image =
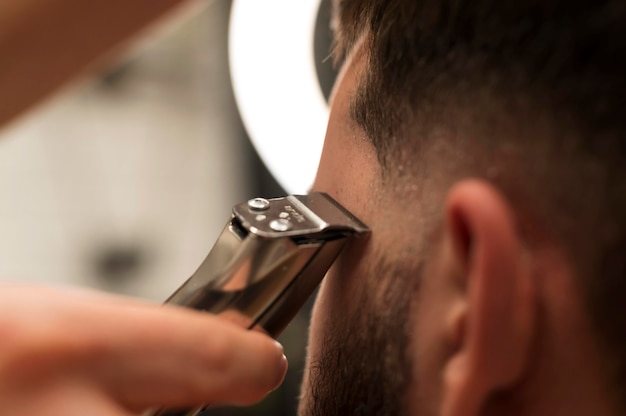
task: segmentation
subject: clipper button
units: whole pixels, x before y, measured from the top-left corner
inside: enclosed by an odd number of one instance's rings
[[[276,219],[271,221],[269,225],[271,229],[275,231],[280,232],[288,231],[291,227],[291,223],[290,221],[286,219],[280,218],[281,219]]]
[[[264,211],[270,208],[270,203],[267,199],[261,198],[255,198],[250,200],[249,200],[247,204],[250,209],[254,211]]]

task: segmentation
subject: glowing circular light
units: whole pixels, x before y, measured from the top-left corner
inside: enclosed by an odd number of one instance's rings
[[[328,114],[328,107],[318,84],[313,51],[315,23],[321,0],[235,0],[232,7],[229,28],[229,57],[234,93],[243,122],[254,146],[265,164],[280,184],[290,193],[305,193],[312,184],[321,153]]]

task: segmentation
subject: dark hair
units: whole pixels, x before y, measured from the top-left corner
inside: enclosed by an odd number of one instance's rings
[[[365,33],[368,65],[352,103],[352,117],[363,127],[378,152],[379,160],[387,175],[394,178],[430,175],[426,154],[438,153],[448,161],[450,178],[465,175],[484,176],[501,188],[523,215],[541,222],[552,238],[559,240],[576,266],[579,287],[588,306],[590,320],[605,351],[616,399],[626,398],[626,164],[624,158],[626,154],[626,3],[622,0],[340,0],[335,3],[336,55],[340,57]],[[443,152],[440,137],[449,143]]]

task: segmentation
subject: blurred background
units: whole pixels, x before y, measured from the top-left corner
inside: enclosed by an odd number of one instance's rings
[[[162,302],[197,269],[228,219],[232,205],[256,196],[275,197],[287,192],[270,173],[251,144],[233,93],[228,58],[228,30],[231,1],[195,1],[143,36],[101,72],[79,80],[0,132],[0,281],[52,285],[79,285]],[[307,306],[280,338],[290,361],[290,371],[283,386],[257,407],[246,409],[214,409],[206,415],[294,415],[302,370],[309,310]],[[310,51],[315,61],[320,91],[327,98],[335,75],[331,64],[326,58],[330,42],[328,1],[317,2],[316,26]],[[273,66],[271,54],[263,64]]]

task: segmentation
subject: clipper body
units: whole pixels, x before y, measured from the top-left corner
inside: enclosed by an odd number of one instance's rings
[[[231,217],[209,254],[199,268],[166,302],[206,311],[222,316],[250,329],[258,325],[273,337],[277,337],[292,319],[318,285],[346,242],[353,237],[367,234],[369,230],[365,225],[326,194],[313,193],[305,196],[290,196],[269,200],[257,198],[235,206]],[[191,410],[160,410],[150,414],[154,416],[194,416],[202,409],[198,408]]]

